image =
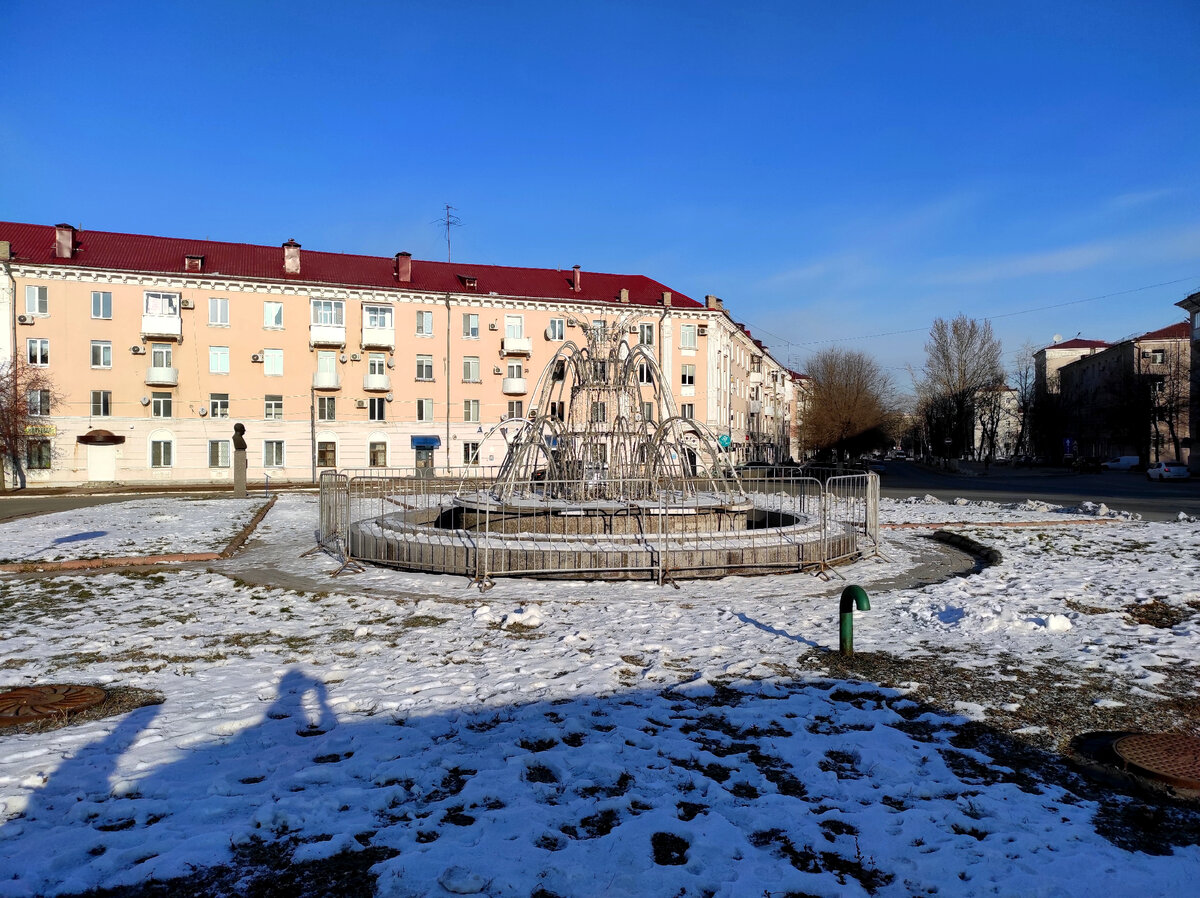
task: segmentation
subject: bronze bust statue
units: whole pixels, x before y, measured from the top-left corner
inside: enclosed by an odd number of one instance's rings
[[[245,426],[240,422],[234,424],[233,446],[235,450],[245,450],[247,446],[244,438]]]

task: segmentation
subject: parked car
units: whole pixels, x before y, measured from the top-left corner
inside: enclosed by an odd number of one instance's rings
[[[1077,456],[1073,464],[1073,470],[1080,473],[1097,473],[1102,471],[1102,461],[1099,457],[1093,456]]]
[[[1135,455],[1124,455],[1110,458],[1100,464],[1103,470],[1131,470],[1139,466],[1140,458]]]
[[[1146,475],[1148,480],[1186,479],[1190,475],[1187,466],[1177,461],[1159,461],[1147,468]]]

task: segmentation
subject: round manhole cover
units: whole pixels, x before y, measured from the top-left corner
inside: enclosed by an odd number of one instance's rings
[[[98,687],[78,685],[50,685],[17,688],[0,693],[0,727],[36,721],[54,717],[64,717],[68,714],[98,705],[105,699],[105,692]]]
[[[1114,750],[1126,763],[1142,772],[1161,780],[1189,789],[1200,789],[1200,738],[1183,734],[1164,733],[1160,734],[1136,734],[1119,738],[1113,745]]]

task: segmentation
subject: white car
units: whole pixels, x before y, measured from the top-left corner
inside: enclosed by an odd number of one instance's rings
[[[1160,461],[1150,466],[1147,470],[1146,475],[1148,480],[1185,479],[1189,477],[1188,467],[1177,461]]]

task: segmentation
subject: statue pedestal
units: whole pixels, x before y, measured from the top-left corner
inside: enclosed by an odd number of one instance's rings
[[[235,449],[233,461],[234,490],[233,494],[235,498],[247,498],[247,458],[245,449]]]

